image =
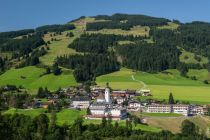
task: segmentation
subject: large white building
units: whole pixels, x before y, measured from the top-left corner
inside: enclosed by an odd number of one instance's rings
[[[190,106],[188,105],[176,105],[178,104],[172,105],[156,104],[154,105],[148,105],[147,108],[147,112],[152,113],[175,113],[185,115],[185,116],[189,115],[190,111]]]
[[[86,97],[75,97],[71,99],[71,103],[72,101],[71,106],[74,108],[82,108],[80,109],[88,108],[90,106],[90,102],[91,102],[90,98]]]
[[[104,95],[103,93],[100,93],[97,99],[97,101],[92,103],[89,108],[91,113],[91,115],[87,115],[86,118],[91,119],[102,119],[104,117],[110,117],[115,120],[119,120],[124,118],[128,115],[127,114],[126,108],[121,107],[113,104],[111,99],[110,96],[110,90],[107,86],[105,89]]]

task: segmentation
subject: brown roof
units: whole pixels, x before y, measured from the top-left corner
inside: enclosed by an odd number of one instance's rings
[[[104,94],[101,92],[97,98],[98,99],[105,99]]]

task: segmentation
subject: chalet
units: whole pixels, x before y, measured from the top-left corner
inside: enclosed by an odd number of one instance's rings
[[[72,101],[71,106],[74,108],[81,108],[82,109],[87,108],[91,105],[90,104],[91,101],[89,97],[86,96],[82,97],[84,96],[80,97],[75,97],[71,99],[71,103]]]

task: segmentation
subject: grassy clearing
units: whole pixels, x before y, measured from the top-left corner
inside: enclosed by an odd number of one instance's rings
[[[9,60],[12,56],[12,53],[8,52],[0,52],[0,57],[5,58],[9,58]]]
[[[47,41],[49,41],[52,43],[48,45],[50,49],[47,54],[41,57],[40,58],[41,63],[45,65],[51,66],[58,55],[59,56],[71,54],[76,54],[76,51],[70,48],[68,48],[68,46],[73,40],[79,36],[79,32],[73,31],[71,32],[73,32],[75,36],[70,38],[68,37],[66,37],[66,33],[72,31],[64,31],[66,32],[62,32],[62,35],[58,35],[51,37],[50,36],[51,33],[49,33],[44,36],[44,40]],[[59,41],[50,41],[51,39],[51,38],[55,38]]]
[[[86,32],[91,33],[98,34],[96,33],[106,34],[110,34],[123,35],[127,35],[142,36],[149,36],[149,32],[150,28],[146,26],[135,26],[129,30],[115,29],[104,29],[96,31],[88,31]]]
[[[129,40],[125,41],[118,41],[118,44],[121,45],[131,44],[135,44],[135,42],[131,41],[127,41]]]
[[[97,77],[96,79],[96,83],[101,86],[105,86],[107,81],[109,84],[113,89],[130,89],[139,90],[143,87],[142,83],[138,82],[132,80],[131,76],[134,75],[135,79],[144,82],[151,91],[153,98],[158,99],[168,99],[168,96],[170,92],[172,92],[175,99],[178,100],[184,101],[188,101],[192,103],[204,104],[209,103],[210,97],[210,86],[203,84],[203,82],[198,80],[196,81],[192,80],[189,78],[181,77],[178,71],[176,70],[167,70],[167,71],[163,73],[151,74],[143,72],[132,72],[134,71],[128,69],[122,68],[120,71],[105,75]]]
[[[202,116],[195,116],[197,117],[186,118],[188,117],[170,118],[147,118],[147,122],[149,125],[150,126],[156,127],[160,128],[164,130],[168,130],[174,133],[179,133],[180,131],[182,121],[185,121],[183,120],[188,119],[193,122],[198,126],[200,127],[203,132],[207,134],[208,137],[210,137],[210,134],[208,128],[209,130],[210,124],[210,118],[205,116],[206,117]]]
[[[191,77],[195,76],[197,80],[204,82],[202,81],[206,80],[210,81],[210,74],[207,69],[195,70],[197,69],[190,69],[188,73],[186,74],[190,77]]]
[[[15,114],[15,113],[27,115],[31,117],[35,117],[42,113],[45,113],[46,109],[41,108],[35,109],[18,109],[12,108],[8,110],[3,113],[4,114]]]
[[[77,84],[75,80],[71,71],[69,71],[66,75],[65,73],[58,76],[52,75],[54,74],[45,75],[40,77],[45,71],[46,70],[42,68],[38,68],[34,66],[28,66],[30,67],[26,67],[19,69],[13,69],[9,70],[0,76],[0,85],[13,84],[11,85],[21,86],[27,89],[32,90],[36,90],[40,87],[46,87],[51,90],[55,90],[59,88],[60,87],[72,86]]]
[[[181,63],[182,62],[190,64],[188,63],[198,64],[202,64],[200,65],[207,64],[209,62],[207,57],[206,57],[199,55],[197,56],[200,57],[201,61],[199,61],[194,58],[195,56],[195,54],[190,52],[188,52],[184,50],[182,50],[182,55],[181,53],[179,60],[180,58]]]
[[[178,24],[171,22],[169,22],[168,25],[160,26],[159,25],[158,29],[167,29],[174,30],[178,28],[180,26]]]

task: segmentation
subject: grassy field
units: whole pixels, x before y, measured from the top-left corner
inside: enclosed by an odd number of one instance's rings
[[[183,120],[188,119],[193,122],[198,126],[200,127],[203,132],[207,134],[208,137],[210,137],[209,129],[210,125],[210,119],[209,117],[199,116],[195,116],[197,117],[185,118],[187,117],[171,118],[147,118],[147,122],[149,125],[150,126],[156,127],[166,130],[168,130],[174,133],[178,133],[180,132],[181,124]]]
[[[198,55],[199,58],[200,56],[201,60],[200,62],[198,61],[194,58],[195,54],[190,52],[188,52],[184,50],[182,50],[182,54],[181,54],[179,59],[181,60],[179,61],[186,63],[201,64],[207,64],[208,62],[208,58]]]
[[[59,56],[71,54],[76,54],[76,51],[70,48],[68,48],[68,46],[75,38],[79,37],[79,32],[77,32],[74,30],[75,31],[71,31],[73,32],[75,36],[70,38],[71,37],[66,37],[66,33],[71,32],[69,31],[62,32],[62,35],[58,35],[51,37],[50,36],[51,33],[49,33],[44,36],[44,40],[47,41],[49,41],[52,43],[48,45],[50,49],[47,54],[41,57],[40,58],[41,63],[45,65],[51,66],[58,55]],[[51,39],[51,38],[55,38],[59,41],[50,41]]]
[[[171,22],[169,22],[168,25],[160,26],[159,25],[158,29],[167,29],[174,30],[178,28],[180,26],[178,24]]]
[[[75,121],[74,120],[85,115],[86,114],[86,110],[80,110],[82,111],[70,109],[64,109],[59,112],[58,111],[56,118],[57,116],[57,124],[60,125],[67,124],[71,124]],[[4,114],[12,114],[17,113],[31,116],[32,117],[38,116],[39,114],[44,113],[50,118],[50,113],[45,113],[46,111],[47,110],[42,108],[36,109],[15,109],[13,108],[3,113]],[[140,124],[139,124],[135,127],[133,124],[133,128],[136,129],[140,129],[144,131],[158,132],[162,130],[159,128],[154,127]],[[89,123],[100,124],[101,122],[101,120],[88,120],[84,119],[84,124],[91,124]],[[126,124],[124,120],[120,121],[118,121],[120,126],[125,126],[125,124]],[[113,125],[114,123],[116,121],[113,121]]]
[[[117,89],[130,89],[139,90],[143,87],[143,83],[145,83],[146,87],[150,89],[154,99],[168,99],[168,96],[170,92],[172,92],[175,99],[178,100],[184,101],[188,101],[192,103],[204,104],[209,103],[210,99],[210,86],[203,84],[203,82],[198,80],[196,81],[189,78],[181,77],[178,71],[176,70],[167,70],[167,72],[154,74],[151,74],[143,72],[134,72],[131,70],[124,68],[123,67],[120,71],[105,75],[97,77],[96,79],[96,83],[101,86],[105,86],[106,82],[109,82],[109,84],[112,88]],[[134,76],[136,80],[143,81],[141,82],[137,82],[132,79],[132,75]],[[200,74],[202,73],[197,72]]]
[[[34,66],[28,66],[30,67],[26,67],[19,69],[13,69],[9,70],[0,76],[0,85],[13,84],[11,85],[21,86],[30,90],[36,90],[40,87],[46,87],[51,90],[55,90],[59,88],[60,87],[72,86],[77,84],[75,80],[71,71],[67,72],[65,72],[62,74],[58,76],[52,75],[54,74],[45,75],[40,77],[45,71],[46,70],[42,68],[38,68]]]
[[[110,34],[123,35],[127,35],[142,36],[149,36],[149,32],[150,28],[146,26],[135,26],[129,30],[115,29],[104,29],[96,31],[86,31],[89,33],[93,33],[98,34],[96,33],[106,34]]]

